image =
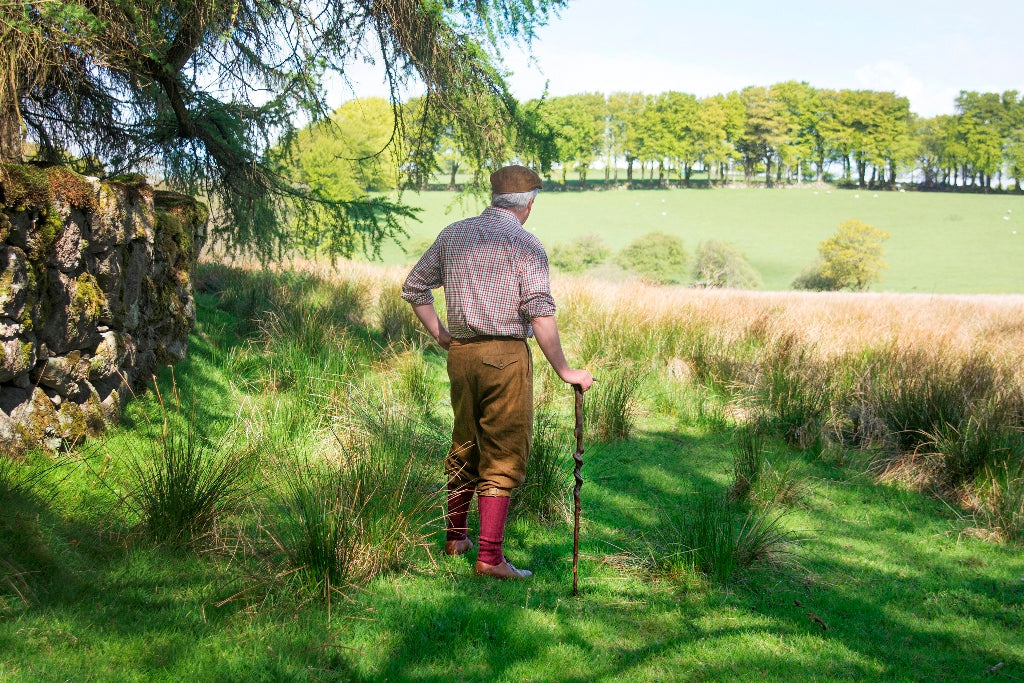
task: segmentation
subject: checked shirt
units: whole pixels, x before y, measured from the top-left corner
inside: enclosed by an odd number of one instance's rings
[[[535,236],[525,231],[515,215],[504,209],[489,206],[481,215],[454,223],[445,228],[411,271],[402,288],[402,298],[414,305],[432,304],[434,300],[431,290],[443,286],[447,311],[447,326],[453,338],[462,339],[481,335],[524,338],[532,336],[531,319],[555,314],[555,304],[550,292],[548,260],[542,244]]]

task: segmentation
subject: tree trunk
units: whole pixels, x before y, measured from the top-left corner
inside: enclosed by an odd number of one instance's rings
[[[19,163],[23,161],[23,139],[20,115],[16,103],[12,101],[6,107],[6,111],[0,113],[0,161]]]
[[[460,164],[453,162],[451,172],[450,178],[449,189],[454,190],[456,187],[456,174]]]

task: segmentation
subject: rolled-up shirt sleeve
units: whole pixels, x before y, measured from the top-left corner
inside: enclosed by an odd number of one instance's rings
[[[435,241],[414,266],[403,284],[401,295],[403,299],[415,306],[433,303],[434,299],[432,289],[443,286],[443,269],[440,257],[439,239]]]
[[[550,290],[549,266],[547,256],[543,248],[539,247],[529,250],[524,261],[521,276],[521,282],[520,315],[529,322],[538,317],[553,316],[555,312],[555,303]]]

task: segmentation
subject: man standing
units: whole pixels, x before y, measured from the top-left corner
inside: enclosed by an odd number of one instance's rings
[[[453,443],[445,462],[448,487],[445,553],[459,556],[473,547],[466,533],[466,522],[473,493],[477,492],[480,521],[480,543],[475,573],[505,579],[527,578],[533,573],[515,568],[503,555],[502,546],[511,490],[523,483],[533,432],[533,367],[527,340],[532,335],[561,380],[588,390],[594,380],[587,370],[570,368],[562,350],[550,288],[547,256],[540,241],[523,228],[542,183],[539,176],[527,167],[512,165],[491,173],[492,203],[481,215],[448,225],[415,266],[403,284],[402,297],[411,303],[418,318],[442,348],[448,351],[447,365],[454,416]],[[438,318],[431,289],[444,286],[448,328]]]

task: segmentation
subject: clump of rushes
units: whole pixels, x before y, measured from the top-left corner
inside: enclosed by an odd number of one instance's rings
[[[646,378],[647,373],[637,364],[627,364],[619,368],[602,373],[599,381],[588,393],[586,406],[587,431],[598,441],[622,440],[630,436],[635,427],[639,405],[638,393]]]
[[[130,486],[123,500],[139,519],[143,532],[155,542],[194,548],[214,535],[217,522],[240,506],[250,496],[250,485],[257,458],[252,450],[227,443],[212,443],[197,433],[195,412],[188,414],[185,425],[172,424],[165,407],[165,421],[150,450],[136,457],[127,457],[126,462]]]
[[[995,530],[1007,542],[1024,543],[1024,462],[1019,448],[1014,461],[1008,459],[1000,464],[987,467],[982,477],[980,513],[981,520],[987,528]]]
[[[383,286],[377,301],[378,322],[385,341],[389,343],[410,343],[417,345],[424,343],[430,339],[423,331],[422,326],[408,302],[401,298],[401,285],[397,283],[390,283]]]
[[[328,601],[334,589],[366,580],[383,572],[400,567],[409,561],[412,552],[424,544],[440,514],[439,487],[432,484],[429,472],[411,445],[423,443],[422,437],[391,423],[387,432],[376,435],[360,449],[342,449],[324,458],[280,463],[264,525],[267,535],[281,554],[287,567],[282,573],[293,572],[300,582]],[[406,415],[402,422],[413,423]]]
[[[397,387],[402,398],[411,408],[418,412],[430,412],[434,410],[438,395],[437,385],[434,381],[430,367],[422,355],[413,351],[406,351],[395,355],[390,359],[389,366],[394,370]]]
[[[681,507],[673,514],[667,514],[650,551],[656,567],[667,572],[695,571],[719,582],[725,583],[745,569],[759,567],[776,570],[797,564],[795,551],[798,541],[782,524],[786,511],[770,505],[754,508],[746,512],[728,497],[710,490],[700,490],[692,504]]]
[[[439,525],[442,490],[436,472],[451,439],[442,428],[416,418],[387,395],[352,388],[344,400],[343,414],[336,423],[320,432],[321,447],[304,449],[301,453],[285,454],[274,470],[279,473],[271,481],[269,506],[262,525],[285,565],[279,573],[296,577],[302,585],[329,601],[332,591],[345,585],[358,583],[406,564]]]
[[[996,381],[996,372],[990,360],[980,354],[964,358],[908,348],[874,350],[869,370],[867,396],[873,412],[884,420],[900,451],[911,452],[933,440],[929,435],[935,435],[946,425],[961,425],[972,412],[974,402],[990,394]]]
[[[572,455],[574,445],[571,441],[571,422],[560,413],[550,401],[540,401],[535,412],[533,439],[526,482],[514,491],[511,503],[511,515],[516,516],[525,515],[546,524],[565,518],[567,513],[566,496],[570,488]],[[565,392],[564,398],[571,401],[571,394]]]
[[[771,426],[790,443],[801,448],[806,448],[819,438],[825,419],[831,409],[832,393],[832,373],[826,365],[814,359],[813,351],[791,334],[780,337],[766,347],[764,355],[758,361],[758,371],[752,387],[755,400],[769,413]]]
[[[766,466],[765,447],[765,439],[762,427],[759,421],[753,421],[742,426],[735,432],[734,439],[733,460],[734,478],[729,493],[731,499],[737,501],[743,501],[747,499],[753,487],[759,480],[762,473]]]

